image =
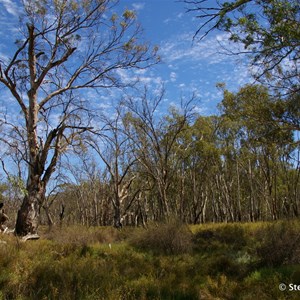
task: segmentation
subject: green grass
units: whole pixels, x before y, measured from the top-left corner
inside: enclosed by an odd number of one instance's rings
[[[0,244],[0,299],[112,299],[285,299],[300,299],[300,292],[281,292],[278,287],[280,283],[300,284],[300,241],[299,243],[300,222],[286,222],[247,224],[209,224],[188,227],[174,221],[167,224],[151,224],[148,229],[134,228],[125,228],[120,231],[109,228],[94,228],[72,227],[54,230],[50,233],[44,232],[40,240],[22,243],[16,237],[2,235],[0,239],[5,240],[8,244]]]

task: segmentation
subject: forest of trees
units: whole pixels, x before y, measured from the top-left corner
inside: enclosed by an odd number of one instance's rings
[[[252,221],[273,220],[298,217],[300,212],[300,162],[299,141],[295,132],[295,122],[287,116],[285,107],[288,102],[270,98],[267,89],[260,85],[243,87],[238,93],[232,93],[222,87],[224,95],[223,100],[220,104],[218,115],[208,116],[195,115],[187,104],[180,112],[172,107],[166,115],[159,117],[155,114],[163,95],[149,101],[147,93],[137,102],[128,101],[118,108],[114,118],[104,118],[105,126],[99,136],[87,135],[70,158],[62,162],[53,185],[53,192],[47,196],[42,206],[43,223],[51,225],[62,223],[66,224],[99,225],[144,225],[149,221],[160,221],[174,216],[187,223]],[[17,209],[23,196],[20,192],[20,181],[14,179],[2,188],[6,203]]]
[[[183,102],[180,108],[172,107],[162,115],[160,109],[164,96],[164,89],[154,92],[145,87],[136,88],[134,94],[122,97],[109,116],[101,114],[88,105],[88,100],[81,96],[89,89],[130,89],[135,82],[123,84],[118,71],[149,67],[159,61],[156,47],[152,48],[142,41],[140,28],[136,23],[134,13],[127,10],[121,15],[103,19],[104,12],[108,14],[114,1],[83,1],[81,6],[70,1],[54,1],[54,6],[30,0],[25,6],[25,17],[28,22],[23,24],[23,38],[18,41],[16,51],[9,60],[0,60],[0,81],[15,101],[23,120],[17,125],[7,114],[1,116],[2,167],[6,176],[1,185],[2,198],[13,221],[17,211],[17,233],[23,235],[36,232],[40,218],[43,224],[80,224],[89,226],[104,225],[145,225],[150,221],[159,221],[174,217],[188,223],[254,221],[274,220],[300,217],[300,112],[299,75],[296,71],[299,63],[299,28],[283,41],[279,36],[286,27],[276,28],[277,32],[259,40],[266,32],[261,28],[252,29],[254,15],[247,15],[238,5],[220,8],[206,23],[218,21],[204,32],[204,36],[214,29],[230,31],[233,42],[245,43],[245,50],[254,52],[253,63],[262,63],[256,84],[244,86],[234,93],[227,90],[225,84],[217,85],[224,95],[215,115],[207,116],[196,114],[193,109],[194,98]],[[285,16],[281,11],[270,10],[273,1],[268,1],[268,7],[264,7],[266,16],[273,14],[269,29],[272,34],[274,17]],[[288,18],[299,24],[299,11],[290,4]],[[289,55],[293,56],[290,72],[278,67]],[[236,8],[243,16],[235,22],[224,17]],[[189,11],[204,11],[199,5],[205,1],[184,1],[190,5],[197,5]],[[82,50],[76,50],[80,40],[91,41]],[[237,30],[244,30],[244,41],[237,38]],[[278,60],[273,66],[265,61],[274,62],[270,52]],[[105,26],[111,31],[97,35]],[[56,21],[51,20],[50,13],[57,16]],[[279,49],[276,44],[277,39],[283,43]],[[245,9],[248,1],[242,1]],[[271,47],[279,51],[267,51]]]

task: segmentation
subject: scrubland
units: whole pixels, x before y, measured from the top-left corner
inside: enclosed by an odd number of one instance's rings
[[[300,285],[300,221],[284,221],[268,223],[222,224],[212,224],[189,226],[173,220],[162,224],[151,223],[146,229],[129,227],[118,230],[108,227],[70,227],[54,228],[50,231],[41,227],[41,240],[22,242],[14,236],[0,235],[0,299],[60,299],[112,299],[252,299],[300,299],[300,291],[289,291],[289,284]],[[286,284],[286,291],[279,290],[280,284]]]

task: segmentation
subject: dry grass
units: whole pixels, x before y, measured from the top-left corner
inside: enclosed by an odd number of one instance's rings
[[[298,299],[298,293],[281,292],[278,288],[279,283],[286,282],[300,283],[300,266],[294,257],[281,258],[287,246],[294,244],[299,232],[299,223],[245,224],[223,224],[192,227],[193,233],[183,224],[174,222],[151,226],[147,229],[126,228],[121,231],[110,228],[86,228],[82,227],[56,228],[49,232],[42,232],[40,240],[22,243],[14,236],[1,236],[0,240],[5,240],[6,244],[0,244],[0,299],[26,299],[30,300],[51,299],[67,300],[80,299],[98,299],[239,299]],[[266,260],[272,248],[271,262]]]
[[[187,225],[184,224],[177,220],[172,220],[165,223],[156,224],[154,223],[149,225],[147,229],[141,228],[138,230],[136,230],[129,240],[131,245],[132,245],[143,250],[150,251],[157,255],[158,254],[175,255],[187,253],[190,253],[193,247],[192,240],[192,233]]]
[[[59,243],[69,244],[82,245],[101,243],[111,243],[118,242],[124,239],[124,234],[118,230],[112,227],[93,227],[73,226],[55,227],[50,230],[52,231],[47,231],[42,234],[42,238],[43,238]]]

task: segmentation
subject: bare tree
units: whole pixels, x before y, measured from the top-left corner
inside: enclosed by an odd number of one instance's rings
[[[104,127],[101,132],[100,139],[88,141],[89,145],[94,149],[106,166],[110,181],[109,185],[111,188],[111,195],[110,197],[114,212],[114,227],[118,228],[122,227],[122,223],[133,203],[140,190],[138,188],[132,193],[129,192],[136,175],[131,172],[137,160],[132,153],[133,142],[126,131],[126,117],[125,119],[126,108],[121,104],[116,109],[115,113],[112,117],[102,116],[102,122],[104,123]]]
[[[118,70],[124,70],[147,67],[156,61],[156,49],[150,50],[148,46],[140,42],[141,38],[141,30],[132,11],[127,10],[120,16],[112,12],[116,1],[110,0],[75,1],[63,0],[42,2],[34,0],[23,1],[23,13],[20,31],[22,35],[16,44],[17,48],[8,60],[4,57],[0,57],[0,82],[10,93],[12,98],[21,110],[25,139],[26,152],[24,156],[28,167],[27,183],[26,185],[27,193],[18,214],[16,225],[16,232],[19,236],[37,232],[40,208],[44,202],[47,185],[54,171],[59,158],[62,152],[66,151],[69,145],[78,141],[78,136],[91,128],[88,100],[78,91],[89,88],[108,88],[125,86]]]
[[[76,155],[72,156],[71,160],[62,162],[62,168],[66,175],[59,189],[55,195],[58,201],[55,201],[52,209],[58,219],[59,223],[62,223],[62,217],[68,222],[72,218],[74,223],[90,226],[101,225],[103,210],[103,203],[106,197],[103,189],[102,170],[98,167],[98,163],[93,154],[85,147],[77,151],[76,150]]]
[[[159,214],[161,218],[169,217],[176,209],[171,207],[175,203],[170,203],[169,195],[170,187],[174,173],[178,166],[176,164],[177,160],[175,151],[176,143],[180,135],[185,129],[193,115],[191,104],[195,97],[190,100],[183,103],[180,109],[170,108],[170,115],[162,116],[158,116],[158,109],[161,102],[164,98],[164,89],[161,90],[159,94],[151,98],[146,88],[144,93],[138,101],[134,98],[129,98],[126,103],[130,110],[128,117],[128,124],[130,133],[130,137],[134,142],[134,146],[133,151],[144,173],[152,179],[155,184],[156,190],[158,194],[158,204]]]

